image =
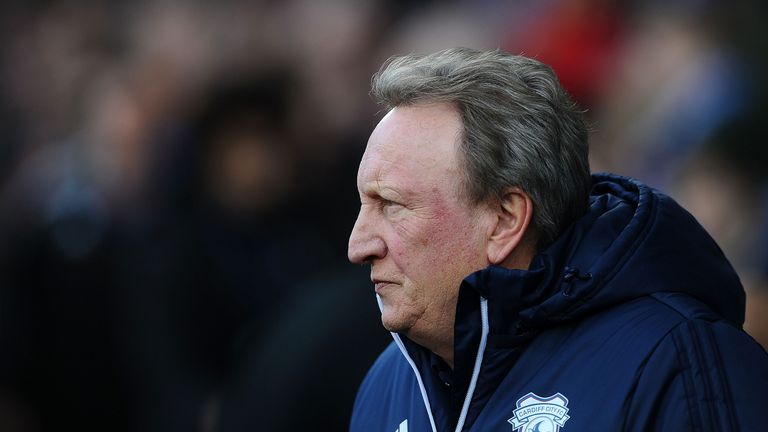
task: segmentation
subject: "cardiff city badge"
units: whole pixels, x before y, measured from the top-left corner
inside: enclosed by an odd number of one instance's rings
[[[558,432],[569,418],[568,413],[568,399],[560,393],[547,397],[541,397],[533,393],[529,393],[516,401],[517,408],[514,411],[514,416],[507,421],[519,432]]]

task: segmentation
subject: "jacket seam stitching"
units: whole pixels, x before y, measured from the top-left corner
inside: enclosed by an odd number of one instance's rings
[[[701,330],[708,339],[710,346],[713,346],[712,353],[716,367],[716,372],[721,384],[719,387],[723,394],[722,395],[726,412],[724,416],[731,430],[739,430],[736,426],[736,417],[733,408],[732,399],[727,379],[723,372],[725,370],[717,343],[716,342],[709,327],[705,327]]]
[[[685,396],[686,404],[688,405],[689,417],[693,426],[693,430],[703,430],[702,426],[697,420],[699,417],[693,414],[699,411],[696,406],[691,400],[692,394],[696,392],[691,391],[691,381],[690,374],[692,370],[690,362],[686,362],[676,332],[684,325],[688,325],[692,320],[676,308],[651,294],[648,297],[679,315],[683,319],[670,328],[663,336],[659,337],[658,341],[646,358],[642,365],[638,381],[641,379],[644,374],[648,361],[654,356],[666,338],[670,338],[675,349],[676,356],[680,369]],[[634,389],[628,406],[632,406],[635,398],[635,392]],[[622,430],[626,430],[626,422],[628,418],[626,415]]]
[[[739,430],[736,426],[736,417],[733,411],[733,407],[726,402],[732,400],[727,384],[727,380],[723,373],[724,367],[717,344],[707,326],[701,329],[693,328],[693,322],[711,323],[711,321],[693,318],[688,316],[680,310],[667,302],[657,297],[655,293],[650,295],[651,298],[664,305],[682,317],[690,333],[694,351],[696,354],[696,361],[702,366],[706,366],[705,357],[702,348],[702,339],[706,338],[710,345],[713,347],[712,352],[716,366],[716,372],[718,377],[723,385],[718,387],[722,388],[724,398],[727,411],[724,418],[717,416],[717,413],[710,409],[707,410],[712,424],[717,420],[725,420],[732,430]],[[702,382],[707,397],[713,400],[716,395],[713,390],[714,384],[709,376],[702,376]],[[725,321],[725,325],[733,325],[729,322]],[[678,349],[680,345],[676,343]]]
[[[675,350],[679,355],[679,351],[677,348],[677,344],[674,338],[674,333],[677,328],[685,322],[680,322],[669,329],[664,335],[660,337],[647,356],[639,368],[640,372],[637,379],[638,383],[644,374],[648,362],[655,354],[666,338],[672,338],[672,341],[675,346]],[[637,388],[637,382],[636,382],[628,402],[628,407],[633,406]],[[626,423],[628,419],[628,415],[624,415],[624,422],[622,426],[622,430],[626,430]],[[685,364],[678,359],[681,364],[681,369],[685,369]]]
[[[683,381],[684,388],[686,393],[686,398],[691,413],[692,423],[695,423],[695,419],[703,420],[702,416],[706,415],[709,419],[710,424],[714,425],[719,418],[716,413],[705,404],[706,413],[702,413],[691,399],[695,393],[690,385],[691,379],[687,379],[689,374],[693,372],[693,363],[684,361],[682,343],[679,342],[679,336],[675,334],[673,339],[678,356],[678,360],[683,366],[682,372],[686,377]],[[709,321],[702,320],[689,317],[680,310],[667,302],[657,297],[655,293],[648,296],[676,313],[684,320],[673,328],[670,332],[674,332],[684,325],[687,332],[690,336],[694,353],[694,359],[700,368],[705,368],[706,364],[701,345],[701,336],[697,330],[693,325],[694,321],[708,323]],[[703,373],[701,381],[707,400],[714,400],[713,384],[709,376]],[[728,418],[730,426],[732,425],[730,407],[729,408]],[[717,353],[718,366],[723,366],[719,359],[719,353]],[[696,426],[703,429],[703,425],[697,424]],[[718,374],[721,374],[721,370],[718,370]],[[693,414],[698,412],[698,416]]]
[[[703,430],[702,424],[699,423],[701,416],[697,405],[692,399],[694,392],[692,383],[693,379],[691,375],[693,368],[683,352],[682,345],[677,334],[673,330],[671,336],[675,349],[677,360],[681,367],[681,375],[685,401],[688,407],[689,419],[692,426],[693,430]],[[675,329],[676,330],[685,323],[681,323],[680,326],[676,326]]]
[[[696,362],[703,372],[707,369],[707,363],[703,351],[701,337],[697,328],[694,327],[690,321],[686,323],[686,327],[690,334]],[[708,373],[701,373],[701,380],[705,396],[705,401],[714,401],[715,395],[711,378]],[[705,411],[711,425],[718,424],[718,417],[716,413],[708,404],[704,404]]]

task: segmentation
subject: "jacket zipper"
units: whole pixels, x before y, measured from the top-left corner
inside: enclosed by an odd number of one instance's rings
[[[472,376],[460,415],[455,431],[460,432],[463,428],[477,383],[489,332],[488,312],[487,299],[481,297],[480,301],[482,332]],[[420,373],[415,363],[407,351],[399,335],[395,332],[391,332],[393,339],[410,365],[416,377],[433,432],[438,432],[431,409],[431,405]],[[382,306],[380,298],[377,293],[377,301],[381,310]]]
[[[476,386],[480,371],[487,342],[487,338],[489,331],[488,312],[487,299],[481,297],[480,300],[482,329],[480,344],[479,344],[472,376],[459,419],[455,431],[457,432],[461,432],[465,423],[469,408]]]
[[[390,332],[396,344],[410,365],[415,374],[420,390],[421,394],[429,419],[431,426],[433,432],[437,432],[436,425],[432,414],[431,407],[423,381],[416,365],[408,353],[399,335],[395,332]],[[376,296],[377,301],[380,311],[384,308],[380,297],[377,293]]]

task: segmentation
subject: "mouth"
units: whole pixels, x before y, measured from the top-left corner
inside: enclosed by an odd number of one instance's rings
[[[394,282],[390,281],[382,280],[378,280],[374,279],[372,282],[374,283],[375,292],[380,295],[382,291],[391,286],[397,285]]]

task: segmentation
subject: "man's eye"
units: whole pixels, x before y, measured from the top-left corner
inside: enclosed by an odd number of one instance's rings
[[[384,213],[388,215],[392,215],[405,207],[401,204],[393,201],[387,200],[383,200],[382,203],[382,209]]]

